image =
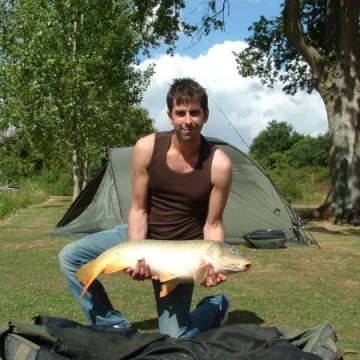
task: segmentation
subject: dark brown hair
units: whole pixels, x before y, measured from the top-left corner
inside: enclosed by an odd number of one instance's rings
[[[190,78],[178,78],[174,79],[167,94],[166,100],[169,111],[172,112],[174,104],[186,104],[191,102],[196,101],[200,103],[203,111],[208,111],[208,97],[205,89],[198,83],[194,80]]]

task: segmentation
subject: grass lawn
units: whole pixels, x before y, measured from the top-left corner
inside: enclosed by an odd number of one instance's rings
[[[360,359],[360,228],[352,228],[345,225],[339,228],[341,232],[328,234],[312,233],[316,240],[322,246],[296,247],[274,250],[255,250],[242,245],[238,247],[251,261],[253,265],[249,272],[229,276],[227,281],[215,289],[196,288],[194,295],[194,305],[203,297],[216,291],[228,293],[233,300],[228,323],[255,323],[267,326],[274,326],[302,329],[327,320],[334,326],[339,339],[345,348],[357,351],[358,355],[346,355],[345,359]],[[43,204],[20,211],[15,215],[0,222],[0,326],[9,321],[30,321],[33,316],[44,315],[63,317],[83,323],[85,319],[76,301],[71,295],[59,270],[57,259],[58,251],[72,239],[48,237],[47,233],[53,229],[70,204],[70,199],[54,197]],[[121,272],[108,276],[102,277],[115,307],[121,310],[139,331],[158,331],[151,282],[133,282]]]

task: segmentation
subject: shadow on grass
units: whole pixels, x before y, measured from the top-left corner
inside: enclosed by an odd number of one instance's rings
[[[151,330],[158,329],[158,320],[157,318],[153,318],[151,319],[145,320],[137,322],[132,322],[131,325],[132,328],[144,330]]]
[[[230,311],[229,314],[227,324],[255,324],[261,325],[265,322],[262,318],[258,317],[254,312],[242,310],[236,310],[234,311]],[[154,330],[158,329],[158,322],[157,318],[150,319],[132,323],[132,328],[139,329],[145,331]]]
[[[263,318],[258,317],[256,313],[250,311],[242,310],[236,310],[234,311],[230,311],[229,314],[227,324],[244,324],[244,323],[261,325],[265,322]]]

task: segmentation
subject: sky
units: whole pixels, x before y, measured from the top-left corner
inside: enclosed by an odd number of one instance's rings
[[[284,121],[292,125],[295,130],[301,134],[316,136],[327,131],[327,119],[324,104],[317,92],[310,95],[305,92],[298,92],[295,96],[287,95],[281,91],[281,84],[276,84],[273,90],[261,84],[260,80],[256,78],[242,78],[238,73],[233,52],[239,52],[247,46],[245,39],[251,35],[248,31],[248,27],[262,15],[268,18],[279,15],[281,0],[230,0],[230,14],[225,18],[226,28],[224,32],[213,32],[207,37],[192,46],[189,38],[181,38],[177,44],[177,49],[173,57],[165,54],[165,49],[159,49],[153,52],[151,58],[144,60],[139,67],[144,69],[151,63],[155,64],[155,73],[151,80],[150,86],[145,93],[141,105],[149,110],[149,116],[155,120],[155,126],[158,131],[171,129],[166,112],[166,94],[171,83],[174,78],[185,77],[193,78],[206,88],[209,98],[210,117],[203,129],[203,135],[221,139],[246,152],[254,139],[267,125],[271,120]],[[191,14],[201,13],[202,9],[196,6],[201,0],[191,0],[189,9]]]

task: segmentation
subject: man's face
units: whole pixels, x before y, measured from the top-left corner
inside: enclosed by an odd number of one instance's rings
[[[209,112],[207,111],[204,112],[199,102],[191,102],[187,103],[175,104],[171,112],[168,109],[168,115],[170,124],[174,126],[175,133],[181,137],[181,139],[185,140],[196,139],[200,136],[203,125],[207,121]]]

